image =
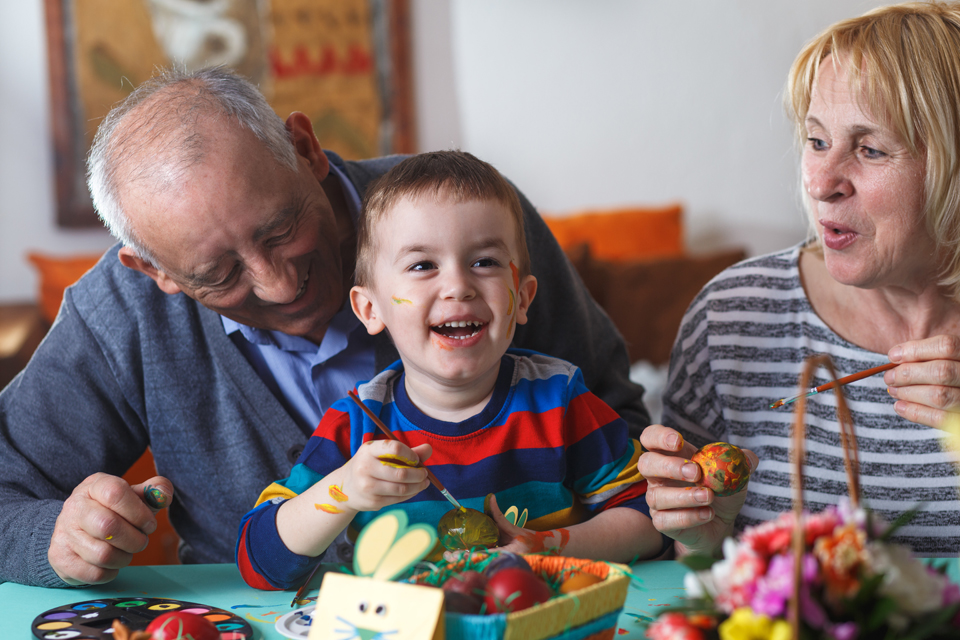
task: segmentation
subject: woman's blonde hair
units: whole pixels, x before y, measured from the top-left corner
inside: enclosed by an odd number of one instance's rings
[[[789,73],[786,98],[788,112],[794,121],[800,145],[804,144],[807,136],[805,122],[820,64],[831,54],[831,63],[848,73],[853,94],[860,97],[860,107],[897,135],[915,157],[925,159],[924,215],[929,230],[943,256],[941,284],[949,288],[955,298],[960,299],[960,3],[928,2],[912,2],[875,9],[861,16],[834,24],[808,43],[796,58]]]

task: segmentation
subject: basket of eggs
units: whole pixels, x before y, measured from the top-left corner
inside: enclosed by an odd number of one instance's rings
[[[550,555],[528,554],[519,555],[501,551],[488,553],[476,552],[455,563],[440,563],[433,570],[415,575],[410,582],[439,587],[445,591],[445,626],[447,640],[544,640],[600,640],[614,637],[618,617],[624,605],[630,581],[630,570],[626,565]]]

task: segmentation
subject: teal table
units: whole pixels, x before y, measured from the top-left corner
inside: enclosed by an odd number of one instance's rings
[[[105,585],[80,589],[47,589],[7,583],[0,584],[0,628],[3,638],[28,640],[32,638],[31,625],[36,616],[60,606],[100,598],[131,598],[140,597],[169,598],[215,606],[229,611],[247,621],[254,629],[257,637],[266,640],[283,639],[274,626],[276,619],[291,611],[292,592],[273,592],[261,591],[245,586],[235,565],[171,565],[163,566],[129,567],[121,570],[117,579]],[[617,640],[644,639],[645,619],[654,617],[665,608],[681,602],[684,596],[683,577],[687,570],[677,562],[641,562],[632,566],[635,578],[619,621]],[[317,596],[314,589],[310,595]]]

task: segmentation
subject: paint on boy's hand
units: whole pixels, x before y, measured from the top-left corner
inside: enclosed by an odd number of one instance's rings
[[[522,543],[527,547],[526,553],[545,553],[559,555],[569,542],[570,535],[568,530],[563,528],[543,532],[537,531],[525,531],[524,534],[517,536],[517,540]]]
[[[348,496],[342,491],[341,487],[335,485],[331,485],[328,489],[328,493],[335,501],[340,502],[345,502],[348,500]]]
[[[315,508],[329,514],[339,514],[344,512],[340,508],[334,505],[326,504],[319,504],[315,503]]]
[[[143,490],[143,497],[146,504],[153,509],[164,509],[168,504],[169,498],[165,492],[161,489],[152,485],[146,485]]]
[[[397,305],[404,304],[408,304],[413,305],[412,301],[408,299],[404,299],[391,296],[391,299],[393,303]]]
[[[401,456],[391,455],[384,455],[377,458],[383,465],[395,468],[410,468],[418,466],[419,462],[415,460],[408,459]]]

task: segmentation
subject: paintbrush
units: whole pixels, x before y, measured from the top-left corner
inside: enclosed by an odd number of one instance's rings
[[[388,438],[399,442],[399,439],[395,437],[377,416],[367,407],[362,402],[352,389],[348,394],[351,398]],[[424,468],[430,481],[452,505],[454,505],[457,509],[464,510],[461,504],[453,497],[439,480],[429,469],[424,466],[422,462],[419,462],[413,467]],[[397,460],[391,459],[391,464],[398,464]]]
[[[898,365],[895,363],[889,363],[852,374],[817,387],[810,388],[804,393],[788,399],[782,399],[770,405],[771,410],[794,402],[802,397],[808,397],[839,386],[845,385],[893,368]]]
[[[356,394],[351,390],[348,394],[351,398],[378,427],[387,437],[396,441],[400,441],[387,428],[377,416],[365,406]],[[422,463],[418,462],[414,467],[424,468],[430,481],[441,493],[445,498],[459,510],[466,510],[462,506],[448,491],[430,470],[425,467]],[[291,607],[296,606],[306,591],[311,580],[322,565],[322,563],[318,563],[302,585],[297,591],[291,604]],[[395,464],[403,466],[401,462],[395,459],[390,459],[391,464]]]

